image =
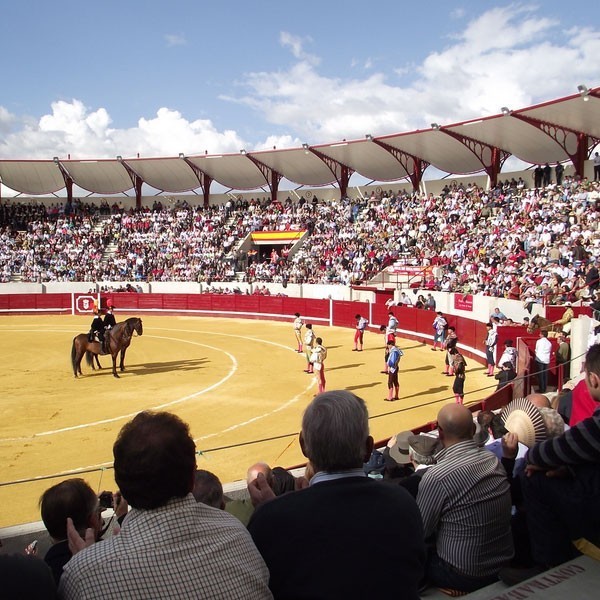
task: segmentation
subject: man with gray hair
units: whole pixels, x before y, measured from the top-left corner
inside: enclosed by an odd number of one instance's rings
[[[367,477],[362,468],[373,450],[373,439],[369,434],[367,409],[363,400],[350,392],[337,390],[318,394],[305,411],[299,440],[304,455],[310,460],[315,472],[309,487],[265,502],[254,513],[248,528],[270,571],[270,586],[275,598],[355,598],[382,597],[392,590],[401,598],[417,599],[419,583],[423,575],[425,552],[422,524],[416,503],[405,490],[397,486],[387,486]],[[260,474],[249,490],[255,502],[272,497],[264,478]],[[377,548],[377,571],[374,577],[364,576],[367,552]]]

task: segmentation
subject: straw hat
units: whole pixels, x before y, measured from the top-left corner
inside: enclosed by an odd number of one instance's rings
[[[408,440],[412,435],[412,431],[404,431],[397,434],[390,439],[387,445],[389,449],[389,455],[400,465],[409,463],[410,461],[408,450],[409,445]]]
[[[531,448],[534,444],[547,438],[547,428],[543,417],[539,409],[530,402],[524,398],[519,398],[514,400],[502,409],[501,416],[506,428],[509,432],[517,434],[519,442]]]

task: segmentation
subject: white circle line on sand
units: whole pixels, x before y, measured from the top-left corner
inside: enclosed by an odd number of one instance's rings
[[[216,347],[187,340],[158,336],[147,335],[146,337],[186,343],[214,350],[218,352],[222,352],[230,358],[232,365],[227,375],[214,384],[196,392],[180,398],[148,408],[148,410],[160,410],[178,404],[182,403],[211,391],[224,383],[234,375],[238,367],[237,359],[231,353]],[[114,422],[135,416],[139,411],[134,412],[121,415],[101,420],[89,422],[67,427],[46,431],[36,433],[30,436],[24,436],[12,438],[1,438],[0,442],[15,441],[32,439],[86,428]]]
[[[236,372],[238,365],[236,358],[227,351],[209,345],[178,338],[150,335],[144,337],[187,343],[225,353],[232,360],[232,367],[226,376],[214,384],[197,392],[169,402],[160,404],[150,408],[151,410],[164,409],[190,400],[213,390],[229,380]],[[1,438],[0,442],[7,442],[27,440],[105,424],[133,417],[140,411],[68,427],[36,433],[31,436],[24,436],[12,438]],[[275,409],[254,417],[244,422],[233,425],[221,431],[195,438],[195,441],[203,440],[236,430],[244,426],[277,413],[296,403],[312,387],[313,381],[306,389]],[[191,333],[209,334],[242,339],[268,344],[297,353],[283,344],[249,336],[243,336],[236,334],[229,334],[218,332],[211,332],[195,330]],[[191,332],[187,330],[174,328],[153,328],[153,330],[168,331],[175,331],[185,333]],[[45,331],[67,333],[63,330],[43,330]],[[10,330],[17,332],[29,332],[29,330]]]
[[[311,381],[307,386],[304,391],[296,395],[283,404],[272,410],[240,423],[229,426],[221,431],[194,438],[194,441],[203,441],[238,429],[261,419],[266,418],[283,410],[296,403],[313,387],[315,382]],[[188,340],[145,334],[145,337],[178,341],[222,351],[230,357],[234,363],[227,376],[209,388],[170,402],[160,405],[154,408],[162,408],[189,400],[207,392],[222,384],[235,374],[237,367],[237,361],[234,356],[223,350]],[[194,333],[218,335],[218,336],[245,339],[249,341],[265,343],[296,353],[296,351],[285,345],[255,337],[213,332],[172,328],[153,328],[153,330],[168,331],[174,331],[184,333]],[[113,422],[134,416],[139,413],[135,412],[122,416],[86,424],[55,430],[51,432],[43,432],[32,436],[17,438],[8,438],[0,439],[0,442],[11,441],[20,441],[82,428]],[[61,471],[51,476],[66,476],[79,473],[84,470],[109,468],[113,463],[102,462],[98,464]],[[29,478],[22,481],[32,481],[46,479],[49,475],[43,475]],[[53,332],[68,333],[63,330],[42,330]],[[30,332],[30,330],[9,330],[11,331]]]

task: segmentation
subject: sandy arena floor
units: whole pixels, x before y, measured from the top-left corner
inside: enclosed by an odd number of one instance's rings
[[[242,479],[249,464],[261,459],[272,465],[291,466],[304,462],[297,440],[303,409],[316,393],[314,378],[304,373],[305,357],[296,353],[291,323],[195,317],[144,317],[144,336],[134,338],[126,356],[126,370],[118,380],[111,376],[110,357],[101,357],[103,370],[94,372],[82,361],[83,378],[74,379],[70,363],[72,337],[88,329],[90,318],[69,316],[1,317],[0,342],[4,364],[0,376],[2,415],[0,429],[0,527],[39,520],[38,500],[42,492],[65,477],[82,476],[97,490],[115,490],[112,469],[112,445],[121,426],[142,409],[173,411],[189,423],[199,451],[198,465],[217,474],[223,482]],[[372,435],[378,440],[434,419],[443,402],[453,401],[452,378],[441,375],[445,355],[415,341],[398,340],[404,352],[400,372],[400,402],[385,403],[387,376],[380,374],[383,364],[383,336],[367,332],[363,353],[352,352],[352,329],[314,327],[328,349],[326,368],[327,389],[350,389],[368,402]],[[484,368],[470,359],[466,383],[467,401],[481,400],[496,386],[484,374]],[[117,314],[118,321],[132,315]]]

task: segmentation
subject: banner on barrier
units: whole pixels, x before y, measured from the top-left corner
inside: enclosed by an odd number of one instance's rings
[[[91,314],[98,305],[98,299],[95,295],[91,294],[73,293],[73,314],[79,315],[82,314]]]

